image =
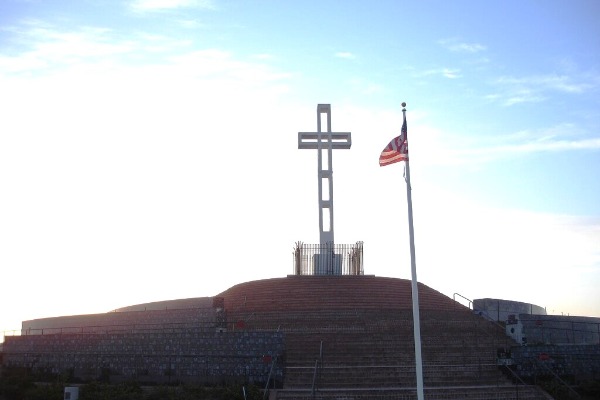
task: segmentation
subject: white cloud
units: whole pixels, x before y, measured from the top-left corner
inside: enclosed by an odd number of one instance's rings
[[[485,96],[486,100],[499,101],[505,106],[511,106],[524,103],[537,103],[545,101],[555,94],[559,93],[577,95],[586,93],[599,87],[599,80],[592,77],[582,78],[581,76],[567,75],[548,74],[544,75],[535,75],[522,77],[504,76],[499,78],[494,82],[494,86],[500,91],[492,95]]]
[[[53,26],[37,21],[30,21],[20,27],[22,51],[18,53],[0,56],[0,73],[20,73],[18,74],[41,72],[47,73],[59,68],[68,67],[91,62],[106,64],[118,57],[127,55],[136,50],[136,43],[132,40],[114,40],[113,33],[110,29],[94,27],[83,27],[76,30],[62,30]]]
[[[488,161],[495,160],[506,157],[513,157],[519,154],[528,154],[544,152],[552,152],[582,150],[596,150],[600,149],[600,138],[587,138],[589,139],[569,140],[551,140],[535,141],[523,143],[518,143],[494,147],[473,149],[462,151],[457,151],[456,156],[465,159],[484,161]]]
[[[162,11],[171,9],[186,8],[193,8],[214,9],[215,7],[214,3],[210,0],[134,0],[130,5],[131,9],[137,12],[143,12]]]
[[[483,45],[476,43],[470,43],[462,42],[455,38],[449,39],[443,39],[438,42],[447,49],[453,52],[470,53],[476,53],[484,51],[488,48]]]
[[[572,93],[576,94],[583,93],[597,86],[591,81],[581,82],[577,82],[577,78],[570,76],[562,75],[548,74],[546,75],[536,75],[518,78],[509,76],[502,77],[497,80],[498,85],[508,85],[506,86],[532,88],[529,90],[549,90],[567,93]]]
[[[385,92],[385,87],[379,84],[369,83],[371,84],[368,84],[362,88],[361,93],[368,95],[380,94]]]
[[[178,70],[178,74],[189,77],[201,77],[213,79],[216,81],[221,79],[228,80],[230,85],[238,85],[238,91],[249,86],[254,87],[266,82],[282,81],[290,77],[290,73],[274,71],[265,64],[237,60],[231,53],[217,49],[205,49],[170,57],[169,60]]]
[[[453,79],[459,78],[461,77],[460,73],[460,69],[442,68],[434,68],[420,71],[416,71],[412,73],[412,77],[422,77],[433,76],[437,75],[442,76],[446,78]]]
[[[476,165],[530,154],[590,150],[600,150],[600,136],[591,137],[578,127],[571,124],[561,124],[534,131],[522,131],[500,135],[496,135],[486,139],[475,136],[466,137],[462,133],[454,134],[423,125],[413,118],[412,129],[417,129],[421,134],[412,136],[411,143],[413,149],[420,148],[428,150],[421,155],[421,162],[430,165],[452,165],[465,164]]]
[[[262,53],[260,54],[256,54],[251,57],[258,60],[271,60],[275,58],[275,56],[271,54],[266,53]]]
[[[445,68],[442,73],[446,78],[455,79],[460,77],[460,70],[456,69],[451,69]]]
[[[529,90],[521,90],[516,93],[513,93],[503,100],[503,105],[508,106],[512,106],[517,104],[528,103],[538,103],[546,100],[546,97],[540,95],[532,92]]]
[[[348,59],[355,59],[356,57],[353,53],[349,52],[337,52],[336,54],[335,52],[335,57],[339,58]]]
[[[178,21],[179,26],[186,29],[194,29],[205,28],[208,26],[207,25],[197,20],[187,19],[183,19]]]

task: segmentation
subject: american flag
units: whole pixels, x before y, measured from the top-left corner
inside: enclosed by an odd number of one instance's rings
[[[379,161],[380,166],[386,166],[397,162],[404,161],[408,160],[407,128],[406,118],[404,115],[404,119],[400,135],[392,140],[385,148],[382,152],[380,156]]]

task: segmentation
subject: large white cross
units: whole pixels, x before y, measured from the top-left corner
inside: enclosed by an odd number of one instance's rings
[[[334,245],[333,205],[333,188],[332,165],[332,149],[350,149],[351,145],[351,132],[335,133],[331,132],[331,108],[330,104],[318,104],[317,109],[317,132],[298,132],[298,149],[318,149],[318,180],[319,214],[320,245]],[[326,120],[327,128],[326,132],[322,132],[322,114],[326,114]],[[328,187],[327,197],[323,197],[323,184],[325,180]]]

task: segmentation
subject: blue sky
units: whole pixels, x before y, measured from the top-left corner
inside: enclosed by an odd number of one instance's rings
[[[318,243],[317,152],[297,149],[297,131],[316,131],[316,104],[331,103],[333,131],[352,131],[352,149],[333,153],[336,242],[365,242],[365,273],[410,279],[406,201],[402,164],[379,168],[378,154],[399,131],[402,119],[401,102],[406,101],[411,164],[418,280],[451,297],[455,292],[471,299],[489,297],[530,302],[547,308],[548,313],[600,316],[600,29],[597,23],[600,7],[598,1],[412,2],[388,1],[195,1],[191,0],[71,1],[4,0],[0,5],[0,259],[2,274],[0,330],[18,329],[22,320],[52,316],[100,312],[143,302],[213,295],[242,281],[285,276],[292,272],[291,252],[295,242]]]

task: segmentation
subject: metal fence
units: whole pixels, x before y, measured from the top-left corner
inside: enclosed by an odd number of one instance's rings
[[[307,244],[297,241],[293,253],[294,275],[363,275],[363,242],[357,242],[354,244],[335,244],[331,243],[323,244]]]

